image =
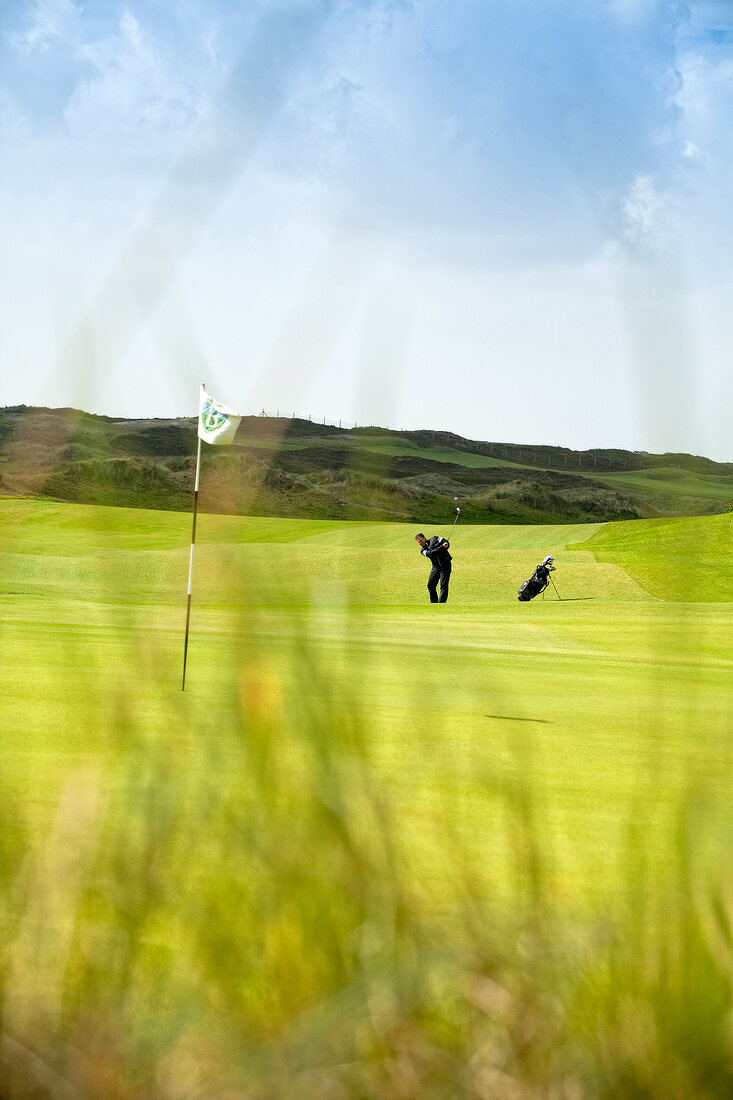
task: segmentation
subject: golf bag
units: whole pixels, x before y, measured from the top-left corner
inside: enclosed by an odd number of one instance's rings
[[[518,590],[518,600],[524,602],[528,601],[543,592],[548,586],[550,582],[549,577],[550,572],[555,568],[552,564],[553,560],[553,556],[548,556],[539,564],[530,578],[523,583]]]

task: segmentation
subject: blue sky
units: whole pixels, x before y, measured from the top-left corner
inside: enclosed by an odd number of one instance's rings
[[[727,0],[374,0],[129,1],[11,0],[0,7],[0,204],[4,354],[0,404],[72,405],[116,416],[193,415],[201,379],[219,399],[244,411],[275,410],[398,427],[442,427],[474,437],[511,441],[689,451],[733,461],[730,414],[733,403],[731,272],[733,88],[733,4]]]

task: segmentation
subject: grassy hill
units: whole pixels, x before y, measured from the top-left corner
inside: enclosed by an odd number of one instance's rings
[[[702,518],[645,520],[630,525],[612,524],[601,527],[582,545],[582,549],[592,551],[597,562],[610,563],[620,566],[649,593],[659,599],[704,602],[733,601],[733,563],[730,552],[733,535],[733,517],[729,514]],[[576,548],[570,538],[567,549]]]
[[[449,522],[458,497],[464,524],[564,523],[724,512],[733,498],[733,466],[690,455],[652,455],[613,450],[573,452],[566,449],[476,441],[439,431],[396,432],[374,427],[348,430],[298,419],[245,417],[234,445],[227,449],[204,448],[200,502],[204,511],[353,520],[381,520],[441,524]],[[67,409],[52,410],[22,407],[0,409],[0,491],[88,503],[185,510],[191,507],[196,447],[195,420],[120,420]]]

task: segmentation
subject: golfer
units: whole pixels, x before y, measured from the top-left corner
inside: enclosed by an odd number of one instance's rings
[[[421,548],[421,554],[429,560],[432,566],[427,583],[431,603],[447,603],[452,559],[449,550],[450,543],[440,536],[433,536],[428,540],[423,533],[418,533],[415,538]],[[440,580],[440,595],[438,598],[437,587]]]

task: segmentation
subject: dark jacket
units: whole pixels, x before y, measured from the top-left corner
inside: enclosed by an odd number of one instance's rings
[[[429,560],[432,566],[441,570],[450,570],[452,559],[447,547],[449,545],[445,539],[439,536],[433,536],[426,541],[426,545],[421,548],[421,554]]]

